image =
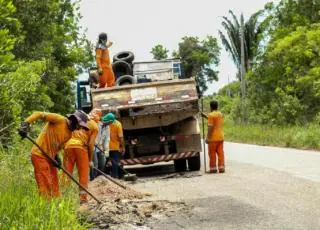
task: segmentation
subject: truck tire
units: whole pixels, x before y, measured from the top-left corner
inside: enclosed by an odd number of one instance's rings
[[[124,52],[120,52],[114,55],[113,60],[114,62],[119,61],[123,61],[129,63],[127,64],[131,64],[133,62],[134,58],[134,54],[132,52],[128,51],[122,51]]]
[[[112,64],[113,71],[115,75],[116,79],[124,75],[132,75],[132,69],[130,65],[126,62],[122,61],[117,61]]]
[[[124,75],[120,77],[116,80],[116,81],[115,85],[117,86],[128,85],[132,84],[136,84],[137,82],[136,78],[132,77],[134,76],[128,75]]]
[[[186,159],[177,159],[179,160],[174,160],[174,167],[176,172],[183,172],[187,170]]]
[[[188,163],[189,171],[199,171],[201,167],[200,154],[198,154],[198,156],[188,158],[187,161],[188,159]]]

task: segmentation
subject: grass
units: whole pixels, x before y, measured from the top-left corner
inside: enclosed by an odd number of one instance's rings
[[[33,170],[30,158],[28,152],[31,146],[23,146],[19,144],[10,149],[0,149],[0,229],[72,229],[87,229],[89,226],[78,219],[76,209],[78,204],[77,195],[77,188],[69,189],[63,197],[49,201],[39,196],[34,178]],[[23,141],[24,145],[27,141]]]
[[[288,147],[300,149],[307,149],[320,150],[320,132],[319,125],[315,124],[310,124],[302,126],[274,126],[254,124],[236,124],[226,118],[224,125],[225,139],[226,141],[244,143],[262,145],[284,147]]]

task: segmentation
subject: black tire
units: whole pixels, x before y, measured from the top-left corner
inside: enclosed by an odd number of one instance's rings
[[[117,86],[128,85],[135,84],[137,83],[136,78],[132,77],[134,76],[128,75],[124,75],[120,77],[116,80],[116,81],[115,85]]]
[[[176,173],[177,172],[185,172],[187,169],[186,159],[177,159],[179,160],[174,160],[174,165]]]
[[[188,159],[188,163],[189,171],[199,171],[201,167],[200,154],[198,154],[198,156],[188,158],[187,161]]]
[[[113,60],[114,62],[119,61],[123,61],[129,63],[127,64],[131,64],[133,62],[134,58],[134,54],[132,52],[128,51],[122,51],[124,52],[120,52],[114,55]]]
[[[127,75],[132,75],[132,69],[130,65],[126,62],[122,61],[117,61],[112,64],[113,71],[115,75],[116,79],[122,76]]]

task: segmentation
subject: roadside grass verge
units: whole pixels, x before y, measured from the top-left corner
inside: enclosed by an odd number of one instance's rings
[[[37,186],[35,182],[31,161],[28,152],[31,148],[31,145],[25,146],[19,144],[14,147],[9,149],[0,149],[0,229],[53,229],[87,229],[88,225],[84,223],[81,223],[77,216],[76,210],[78,202],[77,198],[77,189],[76,187],[68,189],[67,194],[65,194],[60,198],[49,201],[43,198],[38,195]]]
[[[224,124],[225,140],[232,142],[244,143],[268,146],[287,147],[301,149],[307,149],[320,150],[320,132],[319,125],[315,124],[311,124],[300,126],[274,126],[255,124],[236,124],[228,119],[226,119]],[[207,129],[207,124],[205,120],[205,133]]]

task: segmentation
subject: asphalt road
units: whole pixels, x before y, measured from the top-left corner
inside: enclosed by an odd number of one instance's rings
[[[156,200],[183,201],[189,207],[180,212],[151,218],[148,224],[148,228],[153,229],[305,229],[320,230],[320,152],[306,151],[230,143],[225,143],[226,174],[205,174],[203,168],[201,172],[192,172],[182,175],[174,173],[172,164],[163,164],[136,170],[141,179],[133,186],[138,190],[153,193],[152,199]]]

